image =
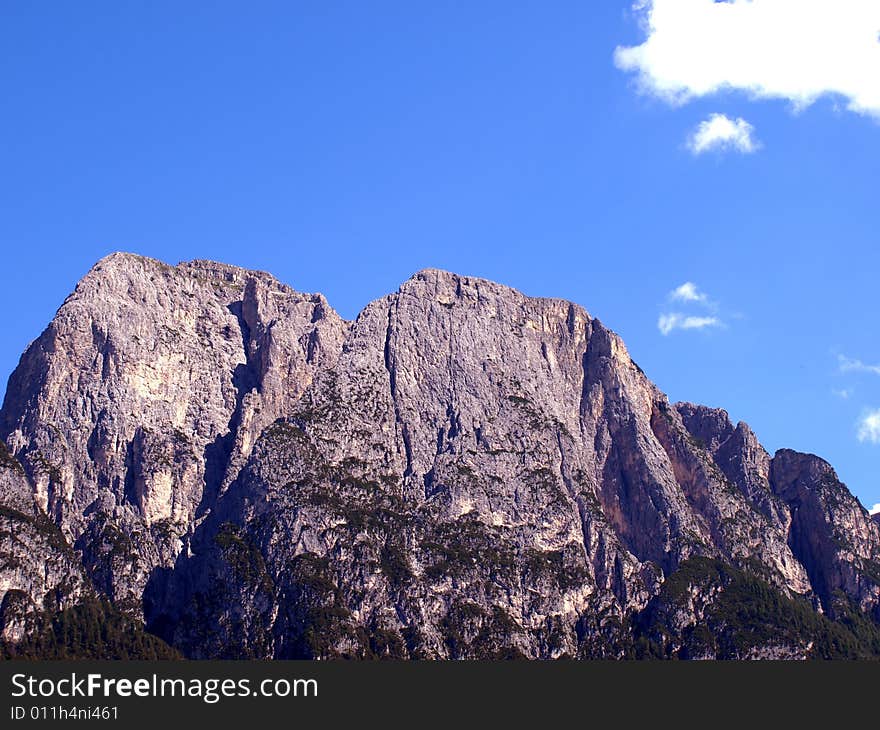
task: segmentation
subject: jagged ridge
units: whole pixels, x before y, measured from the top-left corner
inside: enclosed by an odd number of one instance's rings
[[[656,616],[666,616],[662,655],[694,654],[685,627],[701,620],[695,605],[742,583],[740,573],[836,627],[858,615],[871,627],[878,613],[880,534],[876,524],[820,458],[783,450],[771,458],[745,424],[732,425],[725,412],[689,404],[671,404],[631,359],[619,337],[577,305],[554,299],[532,299],[499,284],[435,270],[419,271],[394,294],[372,303],[351,323],[342,320],[320,295],[301,295],[268,275],[204,261],[172,266],[124,253],[103,259],[82,281],[12,374],[0,418],[0,435],[21,464],[16,490],[3,489],[3,503],[28,504],[74,546],[80,572],[107,599],[191,657],[407,656],[412,657],[525,656],[636,656],[636,641],[649,629],[656,649]],[[671,612],[657,608],[671,579],[696,560],[713,560],[727,571],[692,583],[692,602]],[[744,656],[807,656],[828,652],[811,627],[768,647],[742,642]],[[4,567],[4,592],[25,591],[35,606],[44,587]],[[856,654],[870,653],[871,637],[861,631]],[[6,639],[21,639],[11,623],[2,617]],[[727,657],[736,640],[706,651]]]

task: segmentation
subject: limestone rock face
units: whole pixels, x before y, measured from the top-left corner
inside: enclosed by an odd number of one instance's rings
[[[835,605],[842,597],[855,601],[862,610],[876,613],[880,598],[880,541],[876,522],[840,482],[831,466],[819,457],[781,449],[771,462],[770,479],[774,492],[785,501],[790,511],[789,543],[808,572],[813,586],[827,612],[835,614]]]
[[[811,585],[827,612],[834,614],[836,597],[845,596],[857,603],[862,610],[876,611],[880,601],[876,579],[880,574],[880,548],[876,521],[840,482],[832,467],[819,457],[784,449],[771,458],[745,423],[733,426],[725,411],[688,404],[678,404],[677,408],[691,434],[703,444],[728,479],[784,534],[793,553],[806,571]]]
[[[34,487],[28,480],[22,467],[0,441],[0,641],[14,643],[20,641],[27,633],[36,629],[36,620],[45,611],[63,610],[75,604],[88,591],[88,583],[84,576],[80,559],[66,540],[57,526],[34,502]]]
[[[83,280],[13,374],[0,418],[0,434],[25,468],[14,499],[29,501],[72,542],[97,589],[191,657],[494,657],[625,656],[658,645],[659,618],[666,653],[722,655],[743,643],[696,644],[689,633],[697,615],[682,606],[704,606],[718,622],[718,591],[734,595],[754,577],[791,610],[834,616],[853,607],[874,618],[879,600],[878,526],[819,458],[785,451],[770,458],[746,424],[732,425],[725,412],[689,404],[671,405],[630,357],[620,338],[575,303],[531,298],[495,283],[434,270],[419,272],[395,293],[368,305],[352,324],[342,320],[319,295],[301,295],[265,274],[207,262],[170,265],[118,253],[100,262]],[[808,656],[815,643],[793,636],[787,644],[750,644],[744,656]],[[671,576],[692,575],[692,600],[669,590]]]
[[[175,268],[151,259],[116,253],[100,261],[77,286],[43,334],[28,349],[10,380],[0,420],[0,434],[21,462],[35,487],[37,503],[75,544],[99,587],[112,599],[137,606],[150,571],[171,564],[187,540],[195,522],[249,450],[256,435],[302,393],[316,369],[337,354],[345,326],[321,297],[298,294],[266,274],[198,260]]]

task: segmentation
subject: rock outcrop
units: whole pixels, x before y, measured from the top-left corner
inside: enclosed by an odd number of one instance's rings
[[[173,268],[156,260],[116,253],[100,261],[78,285],[41,337],[28,348],[10,380],[0,420],[2,435],[33,481],[37,503],[75,544],[97,586],[111,599],[137,611],[147,578],[156,567],[172,565],[197,520],[249,452],[256,435],[296,400],[317,370],[337,355],[346,326],[321,297],[300,295],[268,275],[200,260]]]
[[[733,425],[724,411],[669,402],[632,360],[620,338],[577,305],[556,299],[532,299],[499,284],[434,270],[419,272],[394,294],[372,303],[351,323],[343,321],[319,295],[301,295],[265,274],[207,262],[170,265],[117,253],[99,263],[82,281],[12,375],[0,419],[0,434],[21,466],[15,492],[74,546],[83,574],[101,594],[190,657],[394,657],[808,656],[840,644],[787,634],[777,641],[739,642],[727,598],[766,593],[781,600],[779,617],[810,615],[827,637],[855,613],[866,635],[852,636],[853,655],[868,653],[880,601],[880,532],[876,523],[819,458],[787,451],[769,456],[746,424]],[[705,615],[734,637],[719,643],[695,640],[692,627]],[[22,579],[5,580],[7,594]]]
[[[56,525],[35,503],[33,485],[28,479],[21,465],[0,441],[0,641],[17,643],[39,628],[39,620],[45,611],[62,611],[76,604],[87,595],[89,585],[83,574],[81,561]]]

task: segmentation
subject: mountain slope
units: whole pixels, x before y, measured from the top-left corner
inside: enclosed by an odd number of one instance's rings
[[[28,348],[10,380],[0,418],[0,432],[35,484],[37,505],[74,541],[95,584],[111,599],[137,613],[146,579],[155,567],[172,565],[195,521],[230,477],[260,431],[285,410],[285,398],[295,400],[328,350],[336,353],[344,326],[322,298],[299,295],[265,274],[207,262],[194,262],[174,268],[150,259],[116,253],[99,262],[78,285],[41,337]]]
[[[620,338],[574,303],[529,297],[491,282],[428,269],[415,275],[394,294],[369,304],[353,323],[343,322],[320,296],[298,294],[267,275],[203,261],[172,266],[120,253],[102,261],[86,276],[12,376],[0,420],[1,434],[33,483],[33,501],[75,545],[87,576],[107,598],[191,657],[579,657],[636,655],[637,639],[656,643],[658,615],[672,636],[698,614],[694,602],[660,611],[672,577],[703,559],[725,567],[689,590],[711,599],[748,579],[818,622],[772,647],[745,641],[742,656],[809,656],[817,644],[807,635],[824,621],[845,633],[854,614],[872,626],[880,596],[880,531],[821,459],[784,450],[771,459],[745,424],[732,425],[723,411],[669,402],[630,358]],[[687,654],[686,643],[669,640],[659,655]],[[872,647],[868,629],[853,640],[862,656]],[[702,652],[727,657],[738,642]]]

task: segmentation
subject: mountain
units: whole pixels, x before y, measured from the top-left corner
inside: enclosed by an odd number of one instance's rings
[[[106,652],[215,658],[879,657],[880,653],[880,528],[822,459],[788,450],[769,455],[747,425],[733,424],[723,410],[668,401],[630,357],[621,339],[575,303],[528,297],[496,283],[435,270],[419,271],[395,293],[369,304],[352,323],[341,319],[322,296],[298,293],[268,274],[201,260],[173,266],[131,254],[112,254],[87,273],[11,376],[0,417],[0,559],[0,629],[7,652],[59,645],[59,627],[88,611],[142,633],[136,644]]]

